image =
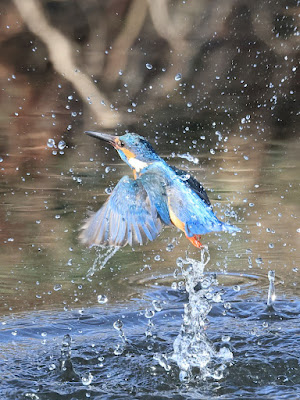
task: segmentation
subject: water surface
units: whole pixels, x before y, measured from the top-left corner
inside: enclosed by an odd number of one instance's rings
[[[177,258],[188,256],[198,259],[199,254],[176,229],[166,228],[157,240],[142,247],[120,249],[101,267],[107,250],[83,247],[78,241],[79,229],[89,209],[96,211],[120,176],[131,172],[120,161],[114,152],[82,135],[76,148],[71,144],[64,149],[64,154],[53,155],[46,142],[44,150],[48,161],[43,165],[23,167],[12,176],[4,176],[1,186],[3,222],[1,268],[1,374],[3,381],[1,392],[4,398],[105,398],[169,398],[176,394],[177,398],[240,397],[272,398],[276,395],[289,397],[299,390],[299,355],[297,341],[299,333],[299,315],[298,254],[299,228],[296,220],[299,194],[298,156],[299,146],[297,141],[273,141],[265,145],[253,141],[254,150],[239,137],[234,137],[226,152],[209,153],[210,144],[201,139],[194,142],[197,132],[193,132],[179,146],[169,145],[163,155],[174,165],[185,168],[205,184],[217,214],[238,225],[243,230],[234,237],[223,233],[205,235],[202,240],[209,248],[211,259],[206,268],[206,273],[216,273],[223,300],[213,306],[208,318],[207,336],[216,349],[226,340],[233,357],[221,379],[199,379],[196,372],[193,380],[187,384],[179,381],[177,364],[173,362],[168,372],[155,359],[156,354],[171,354],[182,322],[183,306],[188,300],[180,277],[174,277]],[[72,337],[70,361],[72,366],[65,374],[60,368],[62,343],[66,334]],[[274,311],[266,310],[269,270],[275,270],[276,303]],[[159,301],[163,308],[153,316],[153,336],[147,337],[147,309],[153,309],[153,300]],[[121,319],[128,343],[124,344],[112,323]],[[235,153],[230,146],[240,148]],[[188,162],[187,151],[192,157]]]

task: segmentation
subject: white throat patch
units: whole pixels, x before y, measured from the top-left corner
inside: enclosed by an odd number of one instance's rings
[[[129,164],[135,169],[138,174],[141,170],[142,170],[148,166],[149,165],[145,162],[144,162],[132,157],[128,159]]]

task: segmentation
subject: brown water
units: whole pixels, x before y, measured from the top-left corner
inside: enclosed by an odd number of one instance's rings
[[[197,252],[175,228],[166,228],[157,240],[145,246],[132,249],[128,247],[119,250],[102,270],[96,269],[97,278],[90,282],[86,277],[95,260],[95,249],[86,249],[78,241],[79,229],[89,209],[96,211],[107,197],[105,190],[113,187],[123,174],[131,174],[129,168],[119,160],[113,149],[106,151],[104,147],[78,131],[78,145],[72,146],[72,137],[65,135],[66,147],[61,154],[53,155],[46,139],[40,151],[44,161],[38,165],[29,162],[14,170],[10,175],[5,173],[12,164],[18,166],[18,155],[4,155],[1,165],[3,176],[1,184],[1,241],[1,313],[5,315],[15,312],[36,309],[48,309],[61,310],[65,307],[84,307],[97,304],[97,294],[108,293],[111,302],[127,301],[131,296],[137,296],[143,287],[139,282],[173,272],[176,258],[185,254],[186,249],[191,256],[197,258]],[[189,132],[184,141],[178,140],[178,146],[165,144],[164,156],[172,164],[190,171],[207,188],[216,212],[238,225],[243,230],[235,238],[225,234],[209,234],[202,239],[209,247],[211,255],[210,271],[229,273],[243,273],[260,276],[265,285],[268,270],[275,270],[280,292],[284,295],[299,296],[298,276],[299,258],[299,227],[297,217],[299,209],[299,142],[295,140],[266,142],[262,139],[257,140],[232,135],[226,143],[219,145],[214,154],[209,153],[210,144],[198,138],[198,132]],[[199,160],[197,165],[177,156],[188,152]],[[151,132],[144,131],[144,135],[151,137]],[[170,244],[174,244],[174,249],[168,252]]]

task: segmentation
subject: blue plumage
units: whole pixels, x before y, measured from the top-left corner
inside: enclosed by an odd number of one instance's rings
[[[88,132],[89,135],[102,139],[110,143],[119,153],[121,157],[133,170],[135,179],[130,179],[127,175],[121,179],[108,199],[99,211],[89,218],[84,226],[80,237],[83,243],[90,245],[104,245],[123,246],[127,244],[133,245],[137,243],[142,244],[147,240],[155,240],[161,229],[161,222],[167,225],[173,224],[183,231],[188,239],[196,246],[200,248],[199,235],[214,231],[226,231],[230,233],[240,231],[236,227],[218,220],[213,211],[206,193],[201,184],[181,170],[170,166],[156,154],[151,145],[141,136],[134,134],[127,134],[119,137],[95,132]]]
[[[150,203],[146,192],[140,182],[129,178],[128,176],[124,176],[119,182],[110,196],[99,211],[91,216],[83,227],[83,231],[81,235],[81,241],[90,245],[106,245],[123,246],[127,244],[144,243],[147,239],[152,240],[156,238],[161,229],[161,223],[156,210]]]

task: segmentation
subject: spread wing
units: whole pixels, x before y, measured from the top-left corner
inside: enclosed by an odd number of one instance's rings
[[[119,182],[108,199],[100,209],[88,219],[82,228],[82,232],[80,236],[81,242],[90,246],[100,245],[124,246],[127,244],[133,245],[138,243],[141,244],[145,243],[148,239],[152,241],[156,238],[161,229],[161,223],[155,208],[151,203],[147,194],[142,184],[137,180],[130,179],[128,176],[124,176]]]

